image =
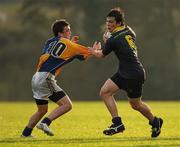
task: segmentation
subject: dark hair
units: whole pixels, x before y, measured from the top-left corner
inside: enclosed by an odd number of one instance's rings
[[[70,25],[65,19],[59,19],[61,20],[57,20],[53,23],[51,29],[52,27],[52,31],[54,35],[54,36],[58,36],[59,31],[61,33],[63,33],[64,27]]]
[[[121,10],[118,6],[118,8],[115,8],[111,9],[107,16],[108,17],[114,17],[117,23],[121,22],[121,25],[124,25],[124,12],[122,10],[122,8]]]

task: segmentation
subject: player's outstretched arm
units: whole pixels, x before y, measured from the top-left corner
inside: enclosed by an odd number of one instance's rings
[[[98,58],[103,58],[104,56],[102,52],[101,46],[101,42],[99,42],[95,41],[93,45],[93,47],[89,47],[89,52],[90,50],[91,54]]]

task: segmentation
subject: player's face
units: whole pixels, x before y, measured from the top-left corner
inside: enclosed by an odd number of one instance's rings
[[[62,34],[61,32],[61,37],[63,37],[69,39],[70,39],[71,35],[71,31],[70,26],[65,26],[63,32]]]
[[[109,32],[111,32],[117,27],[121,24],[117,23],[114,17],[107,17],[106,20],[106,27]]]

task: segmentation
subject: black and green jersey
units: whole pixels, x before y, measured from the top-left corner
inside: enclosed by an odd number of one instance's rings
[[[116,28],[111,35],[112,35],[107,41],[105,45],[104,46],[103,53],[105,56],[112,52],[113,51],[117,57],[119,61],[119,69],[118,71],[121,76],[127,79],[140,79],[144,80],[145,76],[145,73],[143,67],[138,58],[137,53],[137,48],[135,43],[135,39],[136,35],[135,34],[131,28],[127,26],[121,26],[117,28]]]

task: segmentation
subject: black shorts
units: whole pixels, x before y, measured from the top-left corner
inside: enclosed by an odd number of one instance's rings
[[[142,96],[142,88],[144,81],[145,80],[133,79],[126,79],[122,77],[119,73],[115,73],[117,74],[114,74],[111,78],[112,81],[121,89],[127,92],[128,97],[131,98],[138,98]]]
[[[66,96],[65,92],[64,91],[61,91],[57,92],[52,92],[54,93],[50,96],[49,97],[50,100],[56,103],[58,101],[65,96]],[[43,105],[48,104],[48,100],[39,99],[35,99],[36,104],[39,105]]]

